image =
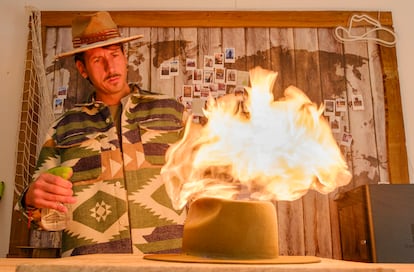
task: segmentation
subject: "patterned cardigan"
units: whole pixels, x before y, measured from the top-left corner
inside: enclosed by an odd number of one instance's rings
[[[74,194],[78,201],[71,206],[72,218],[62,235],[62,256],[96,253],[161,253],[180,252],[183,224],[186,215],[184,210],[174,210],[159,174],[165,160],[165,153],[169,145],[179,140],[182,135],[184,127],[184,107],[178,101],[158,94],[142,92],[136,85],[131,85],[131,94],[122,100],[121,127],[121,143],[118,138],[117,130],[109,109],[106,105],[91,98],[89,103],[77,106],[63,114],[50,128],[39,156],[34,178],[48,169],[60,165],[72,167],[74,172],[72,178]]]

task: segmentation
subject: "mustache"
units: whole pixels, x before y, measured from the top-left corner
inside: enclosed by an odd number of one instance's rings
[[[114,74],[110,74],[105,77],[104,80],[106,80],[110,79],[114,77],[118,77],[122,75],[118,73],[112,73]]]

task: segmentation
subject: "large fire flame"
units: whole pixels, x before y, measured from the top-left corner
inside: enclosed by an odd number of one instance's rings
[[[188,203],[200,197],[219,197],[229,199],[282,200],[295,200],[306,194],[309,189],[324,193],[332,192],[336,188],[347,184],[352,178],[327,121],[322,117],[323,107],[317,106],[300,90],[292,86],[285,90],[283,99],[275,100],[271,92],[277,73],[257,67],[250,71],[251,88],[247,88],[247,96],[227,95],[218,99],[210,98],[204,113],[208,121],[204,126],[188,120],[183,139],[171,146],[167,153],[166,163],[161,172],[168,193],[176,209],[181,209]]]

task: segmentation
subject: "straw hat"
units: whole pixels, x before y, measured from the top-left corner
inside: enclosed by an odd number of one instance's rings
[[[144,259],[178,262],[211,263],[279,264],[286,263],[309,263],[320,262],[319,258],[312,256],[279,256],[277,218],[275,208],[271,202],[257,201],[228,200],[210,197],[197,199],[191,204],[184,227],[182,250],[182,254],[154,254],[144,255]]]
[[[60,58],[69,56],[95,48],[116,44],[128,42],[132,40],[138,39],[143,37],[143,35],[136,35],[128,37],[123,37],[122,38],[117,26],[112,19],[109,13],[104,11],[100,11],[92,14],[80,15],[74,18],[72,22],[72,36],[73,50],[58,54],[55,58]]]

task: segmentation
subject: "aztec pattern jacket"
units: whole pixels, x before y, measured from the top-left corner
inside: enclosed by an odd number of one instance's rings
[[[165,160],[165,153],[169,145],[179,140],[184,130],[184,109],[182,104],[175,100],[162,95],[141,91],[136,85],[131,85],[131,94],[122,100],[121,127],[121,142],[120,142],[114,121],[107,106],[91,98],[90,102],[76,107],[68,111],[55,121],[49,131],[39,157],[34,178],[46,170],[59,165],[72,167],[74,173],[71,179],[77,203],[71,205],[72,218],[62,235],[62,256],[96,253],[162,253],[179,252],[181,247],[182,229],[186,211],[174,211],[159,174]]]

